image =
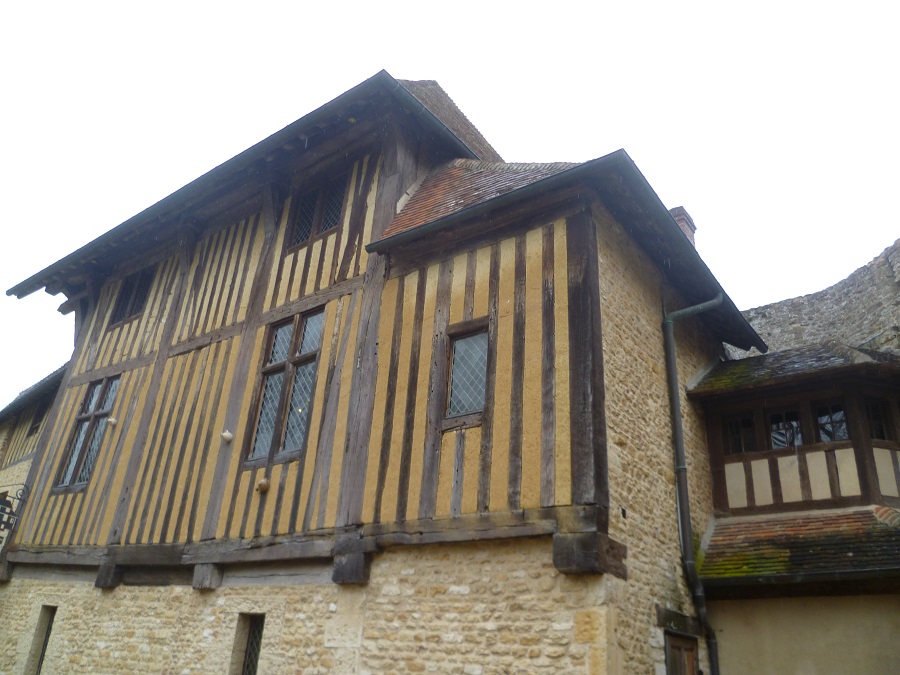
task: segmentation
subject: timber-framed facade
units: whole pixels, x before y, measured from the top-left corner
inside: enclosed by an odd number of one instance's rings
[[[686,382],[724,358],[722,344],[763,351],[767,347],[725,293],[624,150],[581,164],[513,164],[504,161],[434,82],[399,82],[383,71],[10,290],[19,298],[42,288],[68,296],[62,309],[76,314],[76,344],[70,364],[40,391],[47,410],[34,428],[40,400],[27,396],[17,406],[35,410],[8,423],[28,460],[19,471],[29,497],[0,556],[0,596],[22,605],[29,624],[0,648],[0,664],[32,668],[36,644],[59,669],[122,668],[141,652],[148,670],[240,671],[249,658],[267,668],[349,672],[527,669],[540,661],[567,672],[637,672],[668,663],[710,664],[696,588],[678,565],[685,552],[679,541],[663,338],[664,309],[716,305],[674,331],[677,379]],[[698,389],[684,405],[683,424],[693,526],[699,533],[733,495],[722,492],[728,461],[707,436],[721,410],[705,409]],[[96,615],[120,610],[124,602],[142,609],[124,631]],[[177,624],[183,651],[144,649]],[[826,477],[843,470],[841,440],[826,459]],[[84,651],[82,625],[102,636],[103,647]]]

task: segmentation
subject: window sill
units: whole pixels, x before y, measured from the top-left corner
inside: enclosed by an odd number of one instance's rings
[[[51,488],[51,494],[72,494],[82,492],[87,488],[88,482],[78,484],[62,486],[57,485]]]
[[[299,460],[304,454],[303,450],[290,450],[292,451],[283,452],[276,454],[271,461],[272,465],[284,464]],[[267,466],[269,459],[268,455],[245,460],[242,466],[242,470],[249,470]]]
[[[482,426],[483,412],[478,412],[465,414],[447,418],[442,420],[441,431],[444,432],[455,430]]]

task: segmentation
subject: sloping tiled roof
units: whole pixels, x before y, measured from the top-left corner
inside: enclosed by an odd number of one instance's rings
[[[721,362],[691,391],[691,395],[704,395],[739,390],[790,379],[801,375],[817,373],[835,369],[868,364],[876,364],[900,369],[900,358],[888,353],[854,348],[832,340],[822,344],[807,346],[731,361]]]
[[[881,507],[841,511],[804,513],[788,517],[780,516],[728,519],[717,522],[704,554],[700,574],[704,581],[720,582],[762,577],[799,579],[827,575],[900,572],[900,512],[893,508]]]
[[[457,159],[438,166],[430,173],[394,220],[385,230],[384,239],[404,232],[513,191],[577,166],[571,163],[510,163]]]
[[[502,162],[502,158],[435,80],[412,81],[404,80],[398,80],[402,86],[416,98],[470,149],[482,160]]]

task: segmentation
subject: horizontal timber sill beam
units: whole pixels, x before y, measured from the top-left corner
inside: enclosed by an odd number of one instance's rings
[[[573,554],[567,554],[563,571],[570,574],[611,572],[620,576],[624,573],[625,548],[597,531],[597,506],[552,507],[485,514],[471,514],[461,517],[369,525],[317,532],[313,535],[268,537],[237,540],[215,540],[184,544],[115,545],[102,547],[38,547],[16,546],[7,553],[6,560],[12,565],[35,565],[97,567],[102,571],[101,588],[112,588],[120,582],[122,570],[134,569],[193,568],[194,587],[200,590],[215,588],[223,566],[295,561],[334,560],[333,580],[337,583],[366,583],[371,555],[386,547],[508,539],[525,537],[554,536],[554,549],[564,540],[585,562],[573,561]],[[612,556],[618,561],[616,566],[605,565],[604,560]],[[595,537],[604,538],[599,548]]]

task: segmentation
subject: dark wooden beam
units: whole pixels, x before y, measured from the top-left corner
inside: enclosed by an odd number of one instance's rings
[[[553,536],[553,560],[555,568],[564,574],[604,574],[609,573],[621,579],[627,579],[627,569],[625,563],[627,552],[625,545],[617,542],[604,533],[596,532],[586,532],[584,533],[558,533]]]
[[[214,564],[202,563],[194,566],[192,588],[196,590],[213,590],[221,586],[223,575],[222,567]]]

